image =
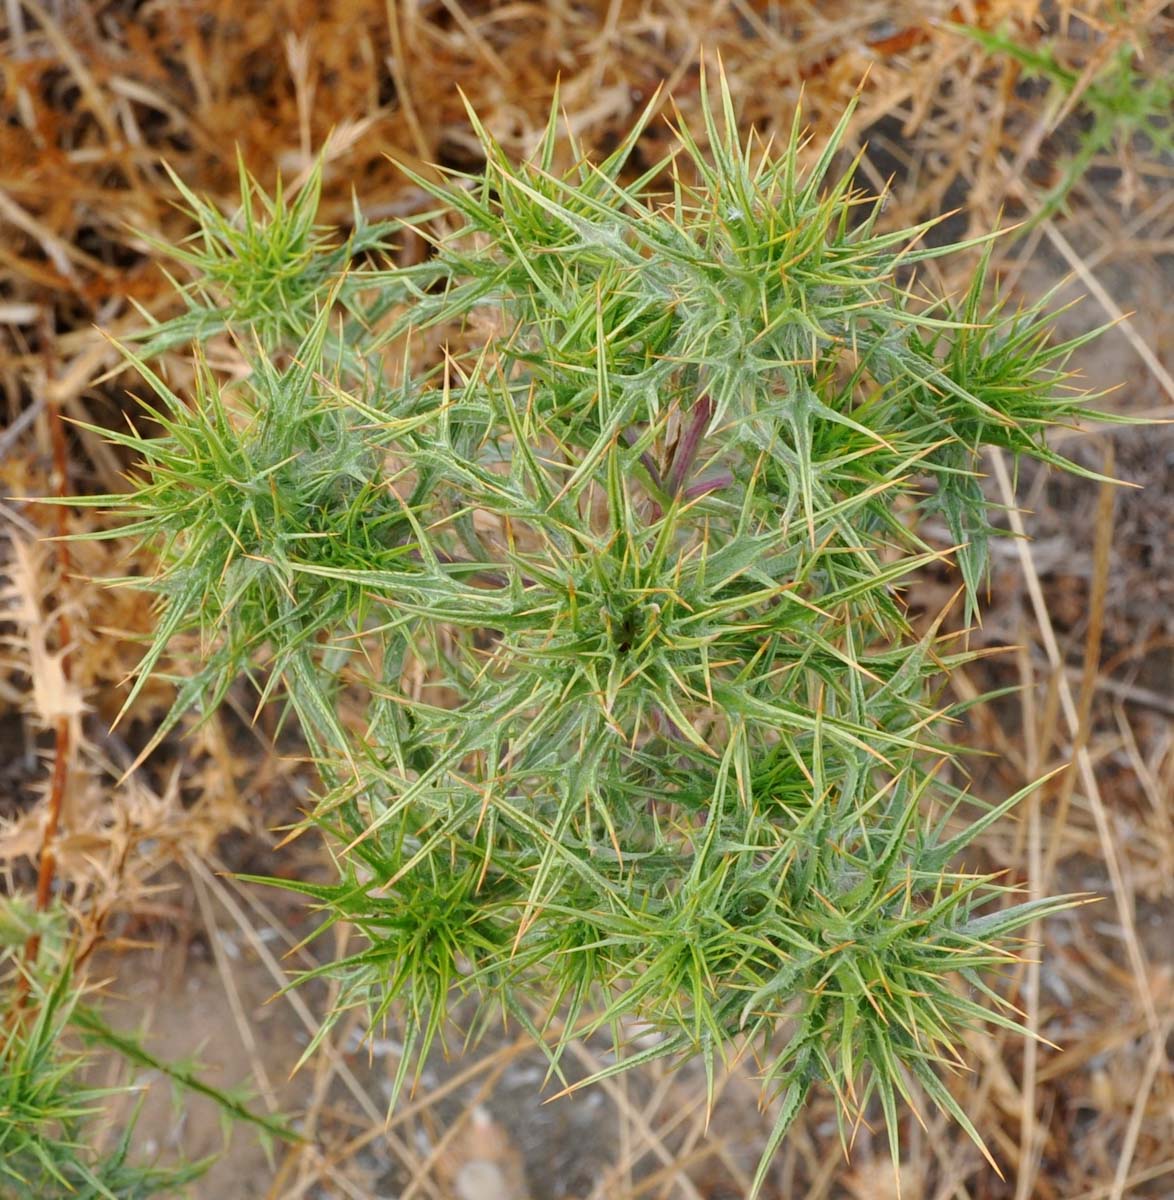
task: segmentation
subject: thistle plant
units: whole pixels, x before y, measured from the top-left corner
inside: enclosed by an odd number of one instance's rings
[[[26,1016],[5,1004],[0,1012],[6,1024],[0,1039],[0,1076],[5,1082],[0,1104],[0,1197],[93,1200],[146,1200],[149,1196],[174,1195],[206,1169],[209,1162],[195,1163],[173,1169],[130,1162],[133,1119],[110,1153],[98,1156],[85,1137],[113,1097],[132,1089],[86,1087],[78,1079],[87,1062],[83,1053],[64,1051],[60,1043],[78,1000],[71,971],[64,968],[44,990],[34,990],[32,1009]]]
[[[1047,85],[1049,93],[1043,105],[1049,130],[1054,130],[1057,120],[1078,105],[1082,116],[1073,152],[1060,162],[1059,177],[1026,225],[1035,225],[1063,208],[1073,188],[1083,179],[1097,158],[1112,150],[1121,159],[1135,152],[1156,164],[1174,151],[1174,81],[1165,65],[1143,69],[1147,47],[1136,34],[1126,41],[1122,27],[1110,24],[1105,31],[1115,45],[1111,54],[1102,52],[1098,62],[1081,71],[1065,65],[1058,59],[1054,45],[1046,43],[1035,49],[1010,32],[985,30],[963,25],[953,27],[991,54],[1015,64],[1024,76]]]
[[[360,934],[361,949],[316,971],[342,981],[336,1016],[359,1005],[373,1028],[394,1014],[405,1028],[395,1091],[413,1081],[460,1001],[477,1029],[504,1013],[546,1049],[553,1078],[572,1037],[609,1035],[614,1053],[601,1077],[656,1059],[701,1059],[712,1091],[717,1066],[752,1055],[776,1115],[753,1189],[811,1089],[822,1080],[839,1097],[844,1137],[869,1110],[883,1115],[896,1157],[900,1105],[920,1092],[980,1139],[939,1073],[962,1065],[961,1042],[974,1026],[1020,1028],[990,975],[1017,955],[1016,931],[1071,901],[1014,902],[1010,887],[961,866],[980,834],[1011,811],[1025,792],[986,806],[957,785],[941,683],[970,654],[938,624],[915,635],[902,589],[921,567],[956,555],[968,614],[978,611],[990,532],[978,465],[986,445],[1066,467],[1044,440],[1049,427],[1094,415],[1064,370],[1076,341],[1054,344],[1044,309],[1011,310],[988,288],[989,245],[924,245],[925,229],[882,230],[879,201],[832,172],[850,113],[816,154],[798,123],[774,146],[740,140],[725,85],[697,134],[680,124],[670,156],[639,172],[632,152],[651,113],[600,163],[561,143],[556,110],[532,158],[512,163],[470,112],[486,158],[483,172],[415,181],[436,203],[409,223],[431,249],[417,266],[354,264],[351,243],[313,227],[317,180],[248,214],[260,190],[246,177],[244,215],[231,220],[189,195],[202,235],[181,259],[199,272],[181,319],[149,327],[128,354],[151,387],[158,434],[108,434],[141,459],[128,494],[89,498],[122,519],[103,535],[145,539],[158,550],[158,625],[134,688],[170,661],[178,698],[160,737],[187,710],[209,713],[240,678],[296,716],[322,782],[311,822],[328,837],[339,872],[334,884],[281,883]],[[216,331],[234,336],[251,373],[224,385],[198,354],[194,394],[179,397],[147,361],[156,349]],[[927,258],[965,252],[979,260],[961,298],[924,295],[916,271]],[[949,528],[953,550],[934,549],[921,529],[931,513]],[[363,248],[379,250],[395,230],[362,227]]]
[[[204,1096],[219,1106],[226,1123],[246,1122],[255,1126],[264,1139],[297,1137],[280,1119],[256,1115],[246,1106],[243,1095],[218,1089],[200,1078],[193,1064],[161,1061],[134,1036],[113,1030],[89,1001],[83,977],[76,969],[75,949],[66,914],[58,907],[41,910],[19,895],[0,898],[0,1200],[146,1200],[150,1197],[179,1195],[213,1163],[211,1158],[171,1165],[146,1163],[132,1149],[141,1100],[133,1109],[114,1143],[103,1151],[94,1145],[94,1130],[109,1113],[110,1104],[140,1089],[134,1084],[100,1087],[86,1084],[84,1074],[95,1070],[95,1049],[111,1051],[126,1064],[166,1077],[179,1090]],[[35,961],[29,961],[25,950],[31,937],[39,942]]]

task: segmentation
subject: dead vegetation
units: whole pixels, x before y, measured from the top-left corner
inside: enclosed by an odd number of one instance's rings
[[[272,829],[294,818],[306,785],[288,732],[272,751],[272,715],[228,711],[124,777],[169,697],[152,683],[118,731],[108,729],[152,612],[137,592],[99,588],[91,579],[151,571],[103,543],[36,543],[40,535],[83,531],[91,519],[26,497],[118,488],[123,462],[97,437],[66,422],[120,423],[137,384],[104,337],[138,325],[137,303],[163,317],[174,296],[141,234],[176,240],[188,232],[160,160],[229,210],[236,200],[236,147],[262,182],[298,177],[325,146],[325,220],[348,225],[353,193],[372,220],[404,213],[419,199],[393,164],[477,166],[460,89],[510,151],[526,153],[540,128],[557,78],[568,125],[591,147],[607,149],[656,90],[688,114],[696,104],[700,55],[721,55],[746,124],[786,126],[801,92],[808,121],[819,131],[865,79],[855,130],[865,175],[878,189],[892,176],[895,222],[960,209],[955,221],[976,232],[1005,214],[1032,226],[1002,257],[1004,286],[1032,298],[1070,275],[1064,294],[1090,297],[1066,318],[1077,328],[1120,322],[1085,366],[1092,386],[1124,385],[1113,401],[1123,413],[1174,416],[1174,329],[1166,301],[1174,274],[1174,160],[1122,124],[1053,213],[1050,198],[1089,127],[1106,69],[1126,51],[1141,86],[1171,71],[1174,15],[1164,3],[1037,4],[1037,0],[793,3],[783,0],[600,0],[594,3],[190,0],[8,0],[2,20],[5,121],[0,127],[0,373],[7,426],[0,434],[0,511],[7,530],[0,684],[0,855],[8,886],[60,893],[76,920],[82,953],[114,980],[110,1011],[132,1025],[152,996],[164,1055],[198,1025],[208,1064],[235,1062],[267,1107],[299,1113],[307,1140],[272,1165],[240,1143],[196,1195],[482,1197],[540,1197],[740,1197],[768,1122],[740,1069],[727,1074],[712,1128],[694,1078],[657,1074],[539,1109],[532,1099],[535,1064],[511,1035],[427,1074],[422,1091],[384,1124],[382,1089],[397,1053],[390,1041],[356,1053],[362,1030],[346,1028],[291,1084],[281,1082],[315,1028],[313,991],[260,1004],[283,981],[281,955],[305,934],[305,915],[220,875],[223,870],[321,871],[317,848],[297,843],[274,856]],[[953,1086],[1004,1168],[1002,1181],[953,1129],[906,1120],[903,1197],[1116,1199],[1169,1195],[1174,1184],[1174,1091],[1167,1048],[1174,1023],[1174,693],[1172,440],[1160,427],[1104,432],[1066,432],[1066,452],[1146,489],[1142,492],[1009,474],[1010,463],[991,462],[991,500],[1024,507],[1030,540],[1001,542],[983,643],[1019,646],[956,680],[964,698],[1011,684],[1021,690],[975,709],[968,738],[994,757],[973,760],[975,791],[1001,796],[1063,763],[1074,764],[985,840],[988,859],[1031,893],[1082,889],[1106,898],[1048,922],[1011,987],[1031,1024],[1059,1049],[1001,1037],[970,1047],[977,1070]],[[825,1095],[779,1157],[774,1196],[896,1196],[883,1139],[862,1127],[845,1162]],[[176,1124],[159,1089],[150,1096],[158,1149],[204,1153],[213,1116]],[[956,22],[1003,34],[1064,68],[1064,89],[952,27]],[[935,613],[955,583],[927,578],[913,601]],[[178,354],[166,364],[175,383],[190,370]],[[580,1069],[590,1071],[595,1047],[579,1045]]]

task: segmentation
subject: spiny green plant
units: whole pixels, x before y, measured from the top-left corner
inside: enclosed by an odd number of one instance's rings
[[[1099,155],[1111,150],[1126,154],[1135,151],[1158,163],[1174,152],[1174,79],[1165,63],[1155,69],[1145,61],[1144,52],[1148,48],[1137,37],[1120,41],[1098,66],[1092,77],[1061,62],[1052,43],[1045,42],[1037,48],[1027,45],[1013,32],[957,25],[958,32],[979,44],[989,53],[1015,62],[1026,77],[1046,84],[1050,92],[1044,107],[1053,120],[1068,109],[1078,92],[1081,121],[1076,136],[1076,148],[1061,165],[1061,176],[1044,197],[1040,206],[1026,224],[1032,226],[1063,208],[1073,188],[1082,180]],[[1110,38],[1120,34],[1111,24],[1105,32]]]
[[[252,1114],[241,1095],[215,1088],[201,1079],[192,1063],[164,1062],[146,1049],[138,1038],[115,1031],[83,997],[85,989],[75,969],[68,923],[59,907],[41,911],[18,894],[0,899],[0,1197],[15,1200],[139,1200],[180,1194],[214,1162],[213,1157],[172,1166],[138,1162],[132,1152],[140,1100],[113,1146],[101,1153],[93,1145],[92,1130],[114,1099],[137,1090],[135,1085],[96,1087],[83,1082],[97,1047],[115,1052],[126,1064],[162,1074],[178,1089],[204,1095],[218,1105],[226,1122],[250,1122],[266,1137],[295,1137],[282,1121]],[[34,937],[40,948],[35,961],[28,962],[25,948]]]
[[[968,612],[978,611],[990,532],[978,461],[985,445],[1068,467],[1046,444],[1048,428],[1095,415],[1064,369],[1080,339],[1056,344],[1043,306],[1013,311],[989,292],[989,245],[924,246],[925,228],[881,232],[879,201],[832,172],[850,113],[816,154],[796,121],[774,146],[740,138],[725,84],[697,134],[679,123],[672,153],[641,171],[633,155],[651,108],[613,154],[594,164],[574,147],[562,171],[557,109],[531,159],[512,163],[470,112],[486,158],[483,172],[415,181],[437,204],[410,224],[431,250],[410,267],[353,265],[318,234],[281,262],[289,224],[310,228],[310,201],[278,194],[260,218],[226,219],[189,196],[205,242],[183,256],[199,273],[185,316],[142,332],[147,352],[216,327],[235,335],[252,373],[226,385],[198,357],[195,393],[182,398],[133,350],[126,351],[156,396],[147,411],[159,432],[108,435],[140,459],[127,494],[86,499],[122,519],[102,536],[142,538],[158,550],[158,625],[130,698],[185,634],[199,649],[176,669],[177,703],[160,736],[187,710],[211,711],[240,676],[296,714],[323,781],[312,817],[335,849],[337,883],[281,883],[362,935],[361,949],[316,971],[341,982],[336,1012],[364,1008],[372,1028],[397,1012],[406,1029],[395,1093],[415,1078],[458,1001],[475,1003],[474,1032],[498,1013],[517,1019],[545,1046],[554,1076],[571,1038],[607,1032],[615,1055],[597,1079],[655,1059],[701,1058],[712,1088],[717,1064],[752,1053],[777,1112],[753,1190],[812,1087],[824,1080],[840,1097],[843,1137],[872,1108],[885,1118],[896,1157],[900,1103],[921,1092],[980,1139],[938,1071],[962,1066],[962,1040],[982,1023],[1020,1028],[988,977],[1018,954],[1017,930],[1071,901],[1013,902],[1010,887],[957,865],[1025,793],[985,806],[956,785],[946,724],[961,711],[937,700],[950,669],[972,657],[936,625],[915,636],[901,596],[911,574],[943,557],[918,532],[927,513],[942,516],[956,542]],[[932,256],[976,255],[971,287],[958,299],[921,294],[916,268]]]
[[[322,178],[317,169],[291,201],[286,199],[279,181],[274,197],[269,197],[238,161],[241,207],[230,219],[213,204],[194,194],[169,166],[168,175],[195,222],[196,233],[178,246],[147,234],[147,245],[195,272],[189,285],[175,284],[188,312],[161,328],[144,349],[149,355],[229,330],[254,335],[266,350],[273,351],[302,335],[315,316],[324,286],[341,277],[353,259],[380,245],[389,227],[367,222],[356,204],[351,235],[338,244],[329,229],[316,225]]]

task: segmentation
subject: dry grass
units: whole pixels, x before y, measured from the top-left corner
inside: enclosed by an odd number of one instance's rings
[[[117,423],[135,385],[100,332],[136,325],[135,302],[163,316],[172,292],[136,230],[176,240],[188,231],[160,161],[228,207],[236,196],[235,147],[263,182],[296,175],[326,146],[325,220],[347,223],[353,188],[372,219],[401,213],[417,200],[387,156],[419,169],[476,163],[458,87],[510,150],[526,151],[559,79],[567,122],[589,146],[607,147],[658,87],[688,115],[696,103],[699,56],[721,54],[746,123],[787,125],[799,94],[817,130],[867,77],[854,136],[868,142],[862,169],[878,188],[892,174],[894,221],[960,208],[962,228],[988,229],[1001,211],[1032,218],[1080,127],[1080,101],[1115,48],[1145,39],[1147,72],[1170,69],[1171,13],[1164,3],[1041,5],[1035,0],[801,3],[784,0],[602,0],[588,4],[454,0],[147,0],[5,0],[2,59],[5,118],[0,130],[0,376],[8,428],[0,433],[0,492],[6,498],[118,486],[119,459],[97,437],[62,426],[61,417]],[[462,1197],[523,1196],[522,1155],[534,1197],[740,1197],[768,1120],[740,1068],[718,1082],[723,1097],[708,1130],[696,1079],[655,1073],[541,1109],[529,1101],[535,1064],[509,1032],[474,1056],[429,1072],[423,1091],[384,1124],[382,1089],[396,1046],[378,1042],[369,1061],[345,1027],[292,1083],[283,1080],[326,997],[294,992],[260,1010],[304,932],[304,915],[236,884],[224,870],[320,871],[316,849],[299,844],[272,858],[267,829],[294,814],[306,785],[300,767],[231,711],[121,780],[168,699],[162,684],[146,689],[118,736],[106,731],[151,612],[133,593],[99,591],[86,578],[129,570],[105,545],[35,546],[60,519],[42,505],[0,498],[9,540],[0,698],[0,851],[9,888],[50,872],[76,914],[86,953],[117,978],[127,1023],[156,1001],[157,1028],[186,1050],[160,999],[202,981],[209,1062],[236,1060],[265,1105],[299,1111],[308,1141],[275,1164],[238,1147],[200,1194],[234,1196]],[[1024,504],[1033,541],[1002,543],[982,642],[1020,647],[957,678],[962,696],[1014,682],[1020,693],[976,710],[969,737],[995,756],[973,764],[978,793],[1000,795],[1064,762],[1074,764],[985,842],[985,855],[1029,891],[1091,890],[1106,900],[1047,922],[1041,953],[1010,982],[1030,1020],[1059,1050],[1002,1037],[974,1042],[975,1072],[954,1084],[1005,1171],[1001,1181],[954,1129],[907,1121],[900,1193],[907,1198],[1114,1200],[1174,1193],[1174,1093],[1167,1048],[1174,1018],[1174,695],[1174,559],[1169,437],[1127,428],[1064,434],[1066,451],[1149,487],[1143,494],[1010,475],[992,461],[992,499]],[[1068,214],[1043,218],[1003,265],[1005,285],[1033,296],[1069,273],[1089,299],[1068,320],[1119,324],[1086,366],[1094,386],[1124,382],[1122,409],[1174,416],[1174,328],[1166,301],[1174,274],[1173,162],[1147,160],[1126,143],[1073,192]],[[862,1127],[847,1162],[835,1143],[831,1097],[816,1101],[780,1156],[772,1196],[886,1198],[897,1194],[882,1139]],[[1020,68],[950,31],[950,21],[1013,31],[1025,47],[1051,46],[1077,79],[1065,103],[1023,85]],[[920,597],[928,611],[954,582],[925,579]],[[158,1138],[176,1131],[160,1095]],[[593,1070],[596,1047],[580,1045],[579,1067]]]

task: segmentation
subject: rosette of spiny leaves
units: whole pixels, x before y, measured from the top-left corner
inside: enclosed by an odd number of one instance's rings
[[[941,511],[958,539],[968,606],[977,607],[988,530],[976,464],[985,444],[1060,463],[1041,438],[1048,426],[1092,414],[1063,371],[1074,343],[1052,345],[1044,313],[984,306],[985,266],[960,303],[916,295],[910,280],[919,260],[970,248],[921,246],[923,230],[881,231],[878,203],[831,173],[848,116],[806,170],[798,122],[777,148],[739,141],[725,84],[717,111],[704,106],[704,145],[681,125],[674,153],[633,180],[629,164],[643,124],[607,159],[559,171],[556,113],[532,160],[512,164],[481,126],[485,172],[426,187],[446,217],[424,264],[374,271],[323,277],[316,317],[291,330],[280,360],[242,337],[255,375],[226,397],[210,379],[190,407],[153,377],[164,438],[119,437],[145,457],[136,492],[117,502],[137,533],[160,544],[160,629],[144,666],[154,669],[176,631],[200,629],[211,665],[188,675],[178,705],[215,702],[238,670],[293,706],[320,761],[325,788],[316,819],[337,846],[340,883],[296,886],[332,921],[352,922],[366,946],[322,970],[343,980],[338,1012],[361,1004],[375,1023],[397,1008],[409,1027],[396,1091],[414,1076],[461,998],[474,1002],[474,1028],[504,1010],[547,1045],[554,1074],[571,1037],[608,1030],[617,1072],[654,1057],[701,1055],[712,1083],[717,1063],[753,1051],[779,1114],[756,1181],[815,1081],[828,1081],[842,1101],[845,1134],[876,1105],[897,1139],[897,1105],[918,1088],[977,1135],[936,1073],[974,1024],[1013,1024],[982,973],[1014,958],[1015,932],[1065,901],[1010,905],[996,880],[955,870],[960,853],[1021,797],[985,809],[951,788],[937,695],[943,675],[966,658],[936,631],[914,639],[900,599],[904,580],[939,555],[918,536],[918,516]],[[355,736],[333,713],[342,682],[366,689],[366,726]],[[442,363],[420,348],[441,331],[449,343]],[[384,383],[381,361],[394,352],[401,382]],[[635,1047],[634,1029],[660,1036]]]
[[[316,160],[298,189],[286,191],[279,177],[274,195],[269,196],[238,155],[239,209],[228,216],[213,201],[196,195],[169,166],[167,172],[180,198],[179,209],[195,224],[193,234],[176,245],[155,235],[143,235],[150,249],[185,268],[192,278],[175,287],[184,304],[184,313],[161,323],[148,317],[148,325],[135,336],[146,357],[225,333],[256,338],[270,355],[297,345],[315,323],[325,292],[332,291],[345,310],[352,298],[352,286],[346,277],[352,262],[385,250],[390,224],[368,222],[356,203],[349,237],[338,241],[333,230],[317,222],[322,186],[323,160]],[[328,349],[355,367],[344,341],[331,339]]]
[[[109,439],[141,456],[131,493],[117,500],[126,525],[85,535],[94,538],[134,535],[158,547],[160,570],[152,581],[135,577],[109,582],[149,588],[158,594],[160,619],[123,708],[127,711],[177,635],[194,635],[197,647],[186,672],[176,678],[179,698],[152,738],[152,749],[190,705],[211,711],[241,674],[255,677],[261,703],[284,681],[294,683],[287,692],[308,736],[321,735],[334,754],[347,739],[335,715],[333,678],[348,637],[364,627],[368,604],[363,588],[306,575],[309,567],[351,563],[358,552],[367,566],[395,563],[411,554],[412,530],[402,505],[381,476],[390,448],[418,423],[407,397],[378,384],[371,389],[375,412],[320,371],[329,313],[325,307],[285,368],[260,353],[249,376],[236,387],[225,388],[201,359],[197,360],[193,395],[184,401],[140,358],[128,354],[156,394],[158,402],[143,409],[165,436],[148,437],[137,431],[103,431]],[[75,497],[77,505],[107,507],[114,496]]]

